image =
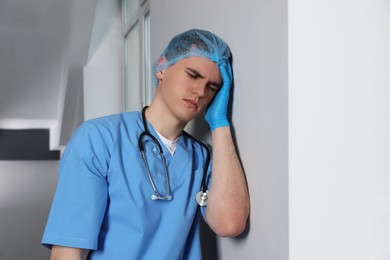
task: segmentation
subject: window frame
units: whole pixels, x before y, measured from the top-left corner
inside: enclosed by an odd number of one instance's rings
[[[150,5],[149,0],[138,0],[138,5],[137,10],[132,11],[130,17],[127,13],[127,4],[129,0],[122,0],[122,24],[123,66],[123,111],[141,110],[143,106],[150,104],[153,94],[151,72],[152,71],[150,58],[151,57],[150,42]],[[126,44],[126,38],[130,33],[130,31],[138,24],[138,35],[139,47],[138,51],[139,55],[139,91],[138,104],[134,107],[130,107],[129,101],[126,99],[129,92],[130,86],[128,86],[128,74],[127,70],[129,61],[127,56],[128,52]]]

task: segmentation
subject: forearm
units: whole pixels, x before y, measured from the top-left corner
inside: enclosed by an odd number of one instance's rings
[[[235,236],[239,234],[244,230],[249,213],[250,204],[248,190],[244,173],[237,155],[232,138],[230,127],[221,127],[215,129],[212,133],[213,155],[212,182],[209,195],[208,204],[206,211],[206,218],[209,225],[219,236]]]
[[[51,252],[51,255],[50,260],[86,260],[89,252],[89,250],[83,249],[66,247],[58,246],[53,245]]]

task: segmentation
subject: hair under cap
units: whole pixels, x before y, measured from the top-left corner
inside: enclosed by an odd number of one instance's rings
[[[226,43],[216,35],[208,31],[199,29],[191,29],[175,36],[171,41],[153,65],[153,78],[157,87],[158,81],[156,73],[173,65],[183,59],[196,56],[205,58],[217,63],[218,66],[227,64],[231,55],[230,51]],[[162,58],[165,58],[163,63],[161,62]]]

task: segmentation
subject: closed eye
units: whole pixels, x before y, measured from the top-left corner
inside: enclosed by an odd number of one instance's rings
[[[190,68],[187,68],[186,72],[189,77],[195,79],[199,78],[203,79],[204,77],[197,71]]]
[[[199,78],[197,77],[199,76],[190,72],[187,72],[187,74],[190,78],[195,79]]]
[[[196,79],[201,78],[199,79],[204,79],[205,77],[198,72],[198,71],[191,68],[186,68],[186,72],[188,76],[192,79]],[[216,82],[211,82],[211,80],[208,84],[208,86],[212,91],[216,92],[221,88],[221,84]]]
[[[210,82],[208,85],[211,90],[215,92],[216,92],[220,89],[220,85],[216,84]]]

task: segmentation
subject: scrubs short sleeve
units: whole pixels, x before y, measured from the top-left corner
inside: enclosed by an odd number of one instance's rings
[[[60,163],[59,174],[59,181],[46,227],[42,240],[42,244],[48,247],[52,245],[56,245],[97,250],[98,238],[99,233],[106,209],[108,194],[107,173],[109,168],[110,156],[110,136],[103,126],[97,127],[93,122],[87,121],[75,132],[68,144]]]

